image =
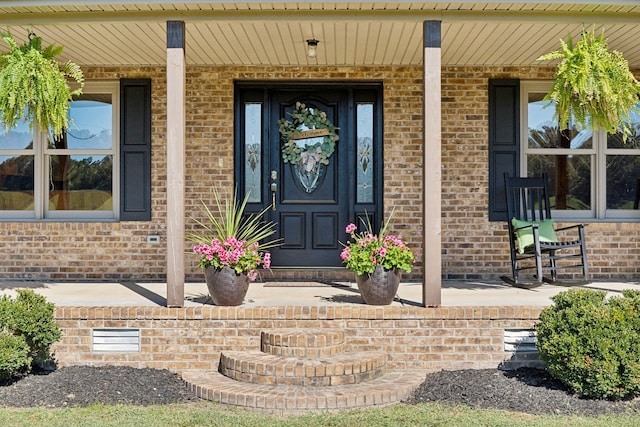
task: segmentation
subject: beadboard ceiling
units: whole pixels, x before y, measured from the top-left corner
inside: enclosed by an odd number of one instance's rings
[[[31,0],[11,1],[1,0],[0,5],[0,29],[9,29],[17,40],[24,41],[30,30],[42,38],[45,44],[64,45],[63,57],[83,65],[164,65],[166,61],[166,21],[178,20],[186,22],[186,64],[253,65],[417,65],[422,63],[422,27],[425,20],[442,20],[442,64],[449,66],[477,65],[498,66],[528,66],[541,64],[535,59],[542,54],[560,48],[559,40],[571,35],[577,39],[585,28],[603,31],[611,48],[621,51],[632,67],[640,68],[640,0],[581,1],[577,0],[536,2],[514,1],[503,3],[460,1],[456,2],[335,1],[331,2],[291,1],[270,2],[252,1],[237,2],[221,1],[184,2],[168,1],[116,1],[100,4],[79,0]],[[317,58],[306,57],[305,40],[312,38],[319,40]],[[0,51],[8,50],[4,44]]]

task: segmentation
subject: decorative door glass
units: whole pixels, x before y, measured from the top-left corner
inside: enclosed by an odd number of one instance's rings
[[[373,103],[359,103],[356,110],[357,130],[357,203],[373,203],[374,199],[373,192],[373,172],[374,168],[373,159],[374,150],[373,141],[374,126],[373,125]]]
[[[262,166],[261,162],[262,152],[262,122],[261,118],[262,112],[262,103],[245,103],[244,110],[245,118],[244,141],[246,165],[245,166],[245,185],[246,191],[250,193],[248,203],[259,203],[262,197],[261,190],[261,178]]]

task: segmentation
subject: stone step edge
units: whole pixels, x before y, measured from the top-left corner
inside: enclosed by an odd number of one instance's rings
[[[194,371],[184,371],[181,375],[189,390],[199,398],[220,403],[225,405],[244,408],[257,412],[283,416],[290,415],[299,415],[311,412],[324,412],[389,405],[407,400],[426,378],[426,372],[416,371],[392,371],[383,376],[364,383],[327,387],[257,385],[233,380],[216,371],[192,370]]]
[[[377,378],[385,374],[387,357],[386,353],[380,352],[352,352],[330,357],[314,359],[276,356],[260,352],[240,351],[225,351],[220,354],[219,370],[223,375],[236,380],[256,384],[285,385],[330,386],[346,384],[355,384]]]

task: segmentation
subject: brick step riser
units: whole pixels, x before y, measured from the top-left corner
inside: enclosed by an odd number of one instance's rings
[[[345,347],[343,343],[331,346],[321,347],[285,347],[272,345],[263,343],[261,347],[261,351],[266,354],[277,356],[307,358],[315,358],[333,356],[344,353]]]
[[[292,385],[329,386],[347,384],[354,384],[380,377],[386,373],[386,354],[374,352],[358,353],[351,353],[329,358],[316,360],[311,359],[284,358],[260,353],[226,352],[221,354],[219,370],[222,374],[235,380],[257,384],[277,385],[281,384]]]
[[[329,387],[289,386],[285,385],[277,386],[261,385],[239,382],[228,378],[217,372],[187,372],[183,372],[183,378],[192,392],[200,398],[227,405],[246,408],[258,412],[279,415],[296,415],[312,412],[321,412],[377,406],[384,406],[402,401],[408,398],[424,379],[423,375],[416,375],[416,372],[391,372],[382,377],[364,383]]]
[[[344,345],[345,341],[344,332],[339,330],[305,330],[305,331],[286,329],[266,331],[261,332],[261,351],[267,354],[271,354],[276,356],[309,357],[320,357],[331,356],[343,353],[345,348]]]

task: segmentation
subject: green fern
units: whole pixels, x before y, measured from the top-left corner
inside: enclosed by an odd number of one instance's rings
[[[43,49],[41,37],[30,37],[27,43],[19,47],[9,32],[0,32],[0,37],[10,46],[10,52],[0,55],[0,115],[6,130],[16,126],[21,120],[29,123],[31,128],[35,123],[43,131],[52,133],[54,137],[59,137],[68,126],[68,108],[73,96],[82,93],[84,79],[80,67],[72,62],[60,63],[54,58],[62,52],[63,47],[51,45]],[[80,84],[79,89],[71,90],[67,79],[71,79]]]
[[[578,127],[593,129],[602,128],[611,133],[622,132],[624,140],[634,132],[629,126],[631,112],[640,112],[638,105],[640,93],[640,84],[629,69],[628,63],[619,51],[609,51],[604,35],[596,36],[593,28],[590,32],[584,32],[581,40],[574,45],[570,35],[567,42],[560,40],[561,49],[539,57],[538,60],[562,59],[557,68],[554,84],[544,99],[553,101],[556,105],[555,116],[562,126],[568,124],[573,116]]]

